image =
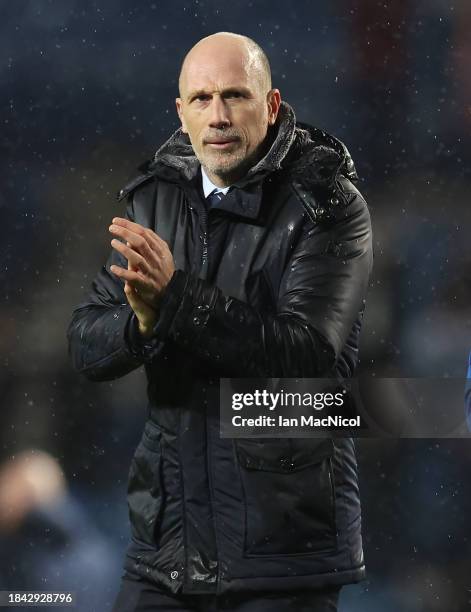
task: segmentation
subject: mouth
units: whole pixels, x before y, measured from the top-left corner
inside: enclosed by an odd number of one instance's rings
[[[236,140],[238,139],[220,139],[216,140],[208,140],[204,143],[214,149],[224,149],[229,148],[238,141]]]

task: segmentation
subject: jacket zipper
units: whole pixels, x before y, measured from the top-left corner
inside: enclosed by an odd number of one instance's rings
[[[206,425],[205,429],[206,435],[206,455],[209,493],[211,505],[211,513],[213,521],[214,537],[216,556],[216,592],[219,593],[220,581],[220,574],[219,551],[217,531],[217,524],[213,494],[212,462],[211,453],[211,426],[205,409],[205,417]],[[202,233],[203,239],[201,265],[202,277],[207,279],[208,267],[209,241],[209,230],[208,223],[209,211],[205,208],[202,212]],[[208,392],[205,389],[205,394]]]
[[[209,495],[211,506],[211,513],[213,521],[213,528],[216,557],[216,581],[215,579],[216,592],[219,592],[220,578],[219,549],[218,544],[215,510],[213,495],[212,467],[211,452],[211,436],[209,419],[205,410],[205,424],[206,446],[206,465],[208,480]],[[203,279],[207,278],[208,266],[208,241],[209,237],[208,218],[208,212],[205,206],[201,211],[200,219],[201,237],[202,242],[201,249],[201,267],[199,277]],[[207,392],[204,390],[205,396]]]
[[[206,278],[207,274],[208,256],[208,230],[207,225],[208,213],[206,209],[203,209],[201,215],[202,242],[201,265],[202,278]]]

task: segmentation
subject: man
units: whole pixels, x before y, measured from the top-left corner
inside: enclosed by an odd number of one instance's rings
[[[115,217],[110,228],[113,250],[85,301],[75,309],[68,333],[74,367],[93,381],[114,379],[144,364],[148,380],[148,417],[130,469],[128,497],[132,534],[125,561],[125,575],[114,611],[155,610],[336,610],[340,586],[364,578],[360,508],[353,439],[226,439],[219,436],[219,377],[349,377],[357,362],[359,330],[372,259],[370,217],[364,200],[351,181],[358,177],[345,145],[324,131],[296,123],[293,110],[272,86],[269,64],[263,51],[253,40],[231,33],[218,33],[200,40],[183,59],[176,105],[182,125],[120,193],[127,201],[126,218]]]

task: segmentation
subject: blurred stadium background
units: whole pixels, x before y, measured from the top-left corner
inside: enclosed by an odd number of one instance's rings
[[[367,375],[399,377],[464,377],[470,343],[471,265],[470,233],[471,151],[471,3],[467,0],[365,0],[329,2],[299,0],[290,5],[279,0],[223,3],[214,0],[134,2],[130,0],[23,0],[0,5],[1,215],[0,230],[2,255],[0,404],[0,589],[75,590],[80,612],[108,611],[117,590],[128,529],[125,495],[129,463],[140,434],[145,414],[145,383],[142,369],[113,383],[91,384],[74,373],[68,361],[65,331],[72,311],[109,253],[108,227],[112,217],[124,211],[114,196],[134,171],[178,126],[174,105],[180,60],[191,45],[206,34],[224,30],[247,34],[261,44],[271,60],[274,83],[301,120],[326,129],[347,143],[361,179],[359,187],[370,206],[374,226],[375,268],[368,298],[361,353],[361,371]],[[465,439],[370,439],[357,442],[364,516],[364,547],[369,574],[367,582],[343,589],[340,612],[461,612],[471,608],[471,443]]]

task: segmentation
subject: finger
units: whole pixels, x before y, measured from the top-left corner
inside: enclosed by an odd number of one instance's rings
[[[141,225],[124,218],[115,217],[112,221],[114,225],[128,229],[151,240],[158,248],[160,250],[167,248],[168,250],[168,245],[159,235],[149,228],[145,227]]]
[[[120,241],[114,238],[111,242],[112,247],[122,254],[128,261],[128,269],[133,269],[137,271],[139,268],[144,274],[149,274],[150,270],[149,266],[147,262],[142,256],[142,255]]]
[[[148,291],[148,282],[141,272],[137,272],[133,270],[125,269],[114,264],[110,266],[110,271],[124,281],[128,281],[131,285],[139,290]]]
[[[123,218],[115,217],[110,228],[111,232],[121,236],[126,237],[131,234],[127,234],[126,232],[131,232],[146,239],[154,238],[158,239],[156,243],[160,245],[161,240],[154,231],[137,223],[136,223]]]
[[[115,235],[130,243],[131,247],[136,250],[147,260],[151,260],[155,258],[154,253],[146,239],[146,237],[141,233],[137,233],[126,228],[115,225],[111,225],[109,228],[110,233]]]
[[[131,262],[128,258],[128,270],[132,270],[133,269],[131,265]],[[126,245],[128,247],[130,247],[131,246],[129,242],[127,242]],[[128,285],[127,281],[126,284],[127,285]]]
[[[132,244],[135,240],[130,242],[127,239],[126,245],[130,250],[125,252],[120,246],[124,244],[119,241],[110,243],[121,253],[126,257],[131,257],[131,268],[138,266],[149,276],[154,272],[173,264],[173,257],[166,243],[159,238],[160,242],[165,246],[162,249],[157,241],[152,240],[152,236],[148,236],[153,242],[146,242],[146,248],[140,248]],[[132,256],[132,251],[139,257]],[[124,237],[125,230],[123,229],[121,232]],[[151,235],[153,232],[150,229]],[[157,235],[153,235],[157,238]]]
[[[142,233],[146,228],[140,224],[129,220],[125,218],[117,217],[112,218],[112,223],[121,226],[130,230],[136,233]]]
[[[149,233],[147,234],[146,238],[149,244],[156,254],[161,258],[166,257],[171,253],[169,248],[167,242],[162,239],[158,234],[149,229]]]

